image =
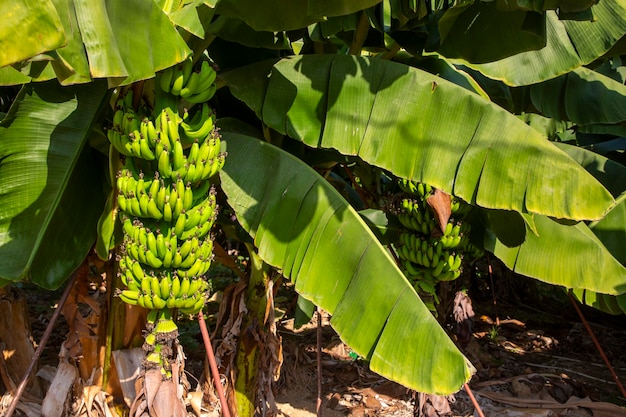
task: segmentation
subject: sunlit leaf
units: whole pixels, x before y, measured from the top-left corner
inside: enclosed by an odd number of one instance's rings
[[[252,138],[222,130],[223,137],[228,142],[229,156],[221,175],[222,187],[242,226],[252,235],[260,256],[294,282],[296,289],[301,295],[332,314],[331,323],[340,336],[354,351],[368,359],[372,370],[416,390],[424,392],[450,393],[457,391],[470,376],[470,366],[419,298],[391,257],[356,211],[319,175],[304,163],[276,147]]]
[[[322,55],[282,59],[272,67],[266,62],[237,70],[223,76],[234,95],[248,104],[267,125],[312,147],[333,148],[346,155],[357,155],[366,162],[389,170],[397,176],[425,182],[472,203],[483,207],[534,213],[569,219],[599,219],[606,213],[614,201],[607,191],[575,162],[536,131],[508,112],[475,94],[434,75],[396,63],[360,57]]]
[[[3,18],[0,27],[0,67],[22,61],[39,54],[59,48],[66,42],[63,26],[53,4],[50,0],[24,0],[20,1],[0,1],[0,14]]]
[[[609,251],[583,221],[573,225],[564,225],[546,217],[536,215],[534,219],[538,235],[527,233],[525,241],[520,246],[511,248],[505,245],[490,232],[487,237],[485,247],[505,263],[507,267],[517,273],[549,283],[575,289],[585,289],[595,292],[617,295],[626,292],[626,269]]]

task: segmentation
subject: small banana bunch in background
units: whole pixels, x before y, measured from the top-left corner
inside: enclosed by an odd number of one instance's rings
[[[426,184],[403,179],[398,182],[403,193],[396,211],[397,218],[405,230],[399,234],[399,241],[394,245],[404,273],[413,284],[418,293],[427,295],[434,301],[426,303],[433,312],[438,299],[436,292],[437,282],[456,280],[461,274],[465,255],[476,256],[476,248],[469,242],[470,224],[463,220],[472,207],[460,200]]]
[[[178,332],[174,319],[177,311],[191,315],[202,310],[212,285],[206,276],[212,262],[213,242],[210,232],[217,215],[216,193],[210,181],[225,164],[225,145],[215,127],[213,111],[206,102],[215,92],[216,73],[207,61],[203,61],[198,72],[194,72],[191,58],[182,63],[165,70],[157,79],[155,100],[167,94],[167,103],[178,103],[183,96],[187,103],[196,103],[191,112],[186,109],[180,115],[178,108],[168,105],[154,114],[134,109],[132,89],[119,98],[113,115],[112,126],[107,132],[110,143],[124,158],[123,167],[118,171],[116,180],[117,200],[124,237],[117,256],[119,278],[125,288],[116,290],[119,298],[126,303],[149,309],[144,347],[146,351],[145,369],[159,368],[165,379],[172,378],[171,364],[176,351]]]
[[[161,89],[167,93],[184,98],[188,103],[203,103],[209,100],[214,94],[216,90],[215,80],[217,74],[207,61],[203,61],[199,72],[194,72],[192,60],[190,58],[177,65],[164,70],[161,75],[159,83]]]

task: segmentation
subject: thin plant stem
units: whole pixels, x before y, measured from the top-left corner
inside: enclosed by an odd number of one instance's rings
[[[589,324],[585,318],[580,308],[574,298],[570,289],[568,293],[570,300],[573,305],[599,353],[616,383],[623,397],[626,398],[626,391],[614,369],[600,344]]]
[[[473,394],[468,384],[466,383],[465,382],[464,387],[464,388],[468,395],[475,409],[478,413],[479,417],[485,417],[485,416],[481,408]]]
[[[14,395],[14,397],[9,407],[4,415],[6,417],[12,417],[12,416],[23,393],[30,376],[34,369],[47,343],[65,303],[76,280],[77,272],[75,271],[71,276],[69,281],[53,314],[27,369]]]
[[[317,417],[322,417],[322,349],[321,345],[322,333],[322,316],[320,308],[318,306],[317,311],[317,342],[316,352],[317,358],[317,394],[316,409]]]
[[[349,55],[360,55],[363,45],[367,37],[370,27],[369,19],[366,13],[363,11],[359,19],[349,51]]]
[[[214,382],[219,398],[222,410],[222,415],[225,417],[230,417],[230,412],[224,393],[222,385],[213,350],[210,340],[205,320],[201,310],[198,314],[198,320],[210,367]]]

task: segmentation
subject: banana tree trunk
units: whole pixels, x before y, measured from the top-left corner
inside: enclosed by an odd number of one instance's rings
[[[238,341],[232,367],[233,383],[234,389],[231,398],[235,402],[231,406],[234,415],[241,417],[263,416],[271,414],[277,411],[272,393],[271,385],[278,377],[282,360],[282,346],[280,337],[276,333],[273,298],[274,290],[274,282],[270,274],[270,267],[266,264],[254,253],[253,248],[249,246],[250,254],[251,270],[248,284],[243,295],[245,306],[239,328],[234,331],[238,336]],[[233,301],[238,302],[239,297],[234,297]]]

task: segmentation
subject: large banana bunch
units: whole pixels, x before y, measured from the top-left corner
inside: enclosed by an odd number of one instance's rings
[[[194,314],[202,309],[211,286],[206,274],[211,264],[213,243],[210,232],[217,215],[216,194],[210,180],[224,165],[226,154],[224,144],[214,125],[214,114],[206,103],[199,105],[192,114],[186,110],[179,116],[177,108],[166,107],[151,117],[133,109],[133,94],[129,92],[118,100],[112,122],[107,134],[112,146],[124,156],[124,163],[116,177],[117,199],[124,237],[117,256],[119,277],[125,288],[117,290],[117,294],[124,302],[149,309],[144,347],[147,353],[146,368],[155,367],[160,369],[165,378],[171,378],[171,365],[178,333],[173,317],[178,310],[184,314]],[[160,75],[161,86],[165,85],[163,79],[174,73],[176,78],[169,87],[169,91],[156,93],[184,95],[181,90],[186,88],[184,96],[189,103],[201,99],[197,95],[214,86],[214,70],[205,64],[199,73],[191,71],[191,59],[181,64]]]
[[[399,236],[399,240],[395,245],[402,269],[417,291],[432,298],[433,303],[428,306],[433,309],[438,300],[436,293],[436,284],[442,281],[450,281],[456,279],[461,275],[465,255],[476,256],[476,248],[469,242],[470,223],[463,220],[472,207],[461,200],[451,196],[450,201],[450,217],[445,225],[439,225],[436,214],[427,200],[436,192],[430,185],[403,179],[398,183],[403,192],[396,213],[399,221],[405,229]]]

